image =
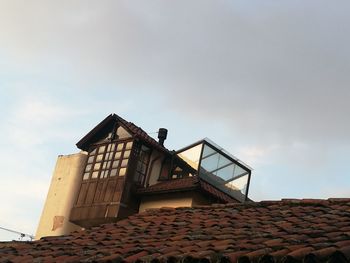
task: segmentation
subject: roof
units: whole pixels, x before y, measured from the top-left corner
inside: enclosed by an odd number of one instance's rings
[[[171,179],[143,188],[138,189],[137,192],[138,194],[147,195],[164,193],[175,192],[179,192],[198,189],[218,199],[222,202],[226,203],[237,202],[237,201],[241,202],[241,201],[233,197],[218,189],[214,186],[207,182],[203,179],[197,176],[190,177],[174,179]]]
[[[197,189],[202,191],[216,198],[225,203],[234,202],[238,202],[234,198],[217,189],[213,186],[205,181],[201,179],[197,176],[190,177],[175,179],[170,179],[150,186],[145,188],[141,188],[137,190],[137,194],[148,195],[173,192],[185,191]]]
[[[258,262],[350,262],[350,199],[339,199],[317,200],[296,200],[268,201],[256,203],[216,205],[202,207],[188,208],[166,208],[149,210],[113,224],[102,225],[82,232],[76,232],[68,236],[43,238],[39,241],[31,242],[18,242],[0,243],[0,262],[125,262],[187,262],[237,262],[241,263]]]
[[[78,148],[83,150],[87,150],[89,144],[94,137],[101,131],[105,128],[109,126],[113,127],[114,123],[118,122],[125,128],[130,132],[131,132],[133,136],[138,138],[143,141],[149,144],[155,148],[162,151],[169,152],[165,147],[161,145],[154,139],[147,134],[144,130],[133,123],[127,121],[121,117],[116,114],[111,114],[108,116],[96,126],[88,133],[76,144]]]

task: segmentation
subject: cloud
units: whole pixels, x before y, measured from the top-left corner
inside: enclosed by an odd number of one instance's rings
[[[208,136],[241,159],[254,167],[251,193],[259,199],[298,196],[326,196],[342,185],[342,190],[350,183],[345,177],[350,154],[350,122],[346,120],[349,113],[350,81],[350,22],[348,1],[339,1],[335,4],[327,1],[206,1],[105,1],[101,4],[94,1],[37,1],[26,2],[14,0],[0,2],[0,91],[6,95],[0,98],[6,116],[1,127],[3,157],[8,156],[7,172],[21,176],[30,170],[30,176],[46,176],[46,185],[57,153],[73,151],[76,140],[112,111],[116,112],[152,132],[160,123],[171,129],[167,144],[184,146],[184,141]],[[21,167],[12,161],[19,153],[29,158]]]

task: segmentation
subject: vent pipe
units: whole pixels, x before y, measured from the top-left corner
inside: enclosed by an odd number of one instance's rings
[[[158,135],[158,137],[159,141],[158,141],[161,146],[164,146],[164,141],[166,140],[167,136],[168,130],[164,128],[159,128]]]

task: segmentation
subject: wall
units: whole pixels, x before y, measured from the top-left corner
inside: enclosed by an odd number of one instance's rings
[[[67,155],[58,157],[44,207],[36,234],[35,239],[39,239],[44,236],[55,236],[67,234],[73,231],[82,229],[80,227],[70,222],[69,221],[69,214],[78,193],[82,174],[87,158],[87,154],[83,152],[75,154]]]
[[[157,152],[159,151],[154,150],[151,156],[150,161],[149,169],[148,174],[147,182],[149,186],[153,185],[157,183],[160,175],[160,172],[162,164],[164,158],[164,154],[162,153]],[[153,162],[153,166],[152,164]]]
[[[143,196],[140,203],[139,212],[143,212],[147,209],[153,208],[170,207],[192,207],[193,193],[189,192],[186,193],[182,192],[177,192],[179,193],[159,194],[155,196]]]

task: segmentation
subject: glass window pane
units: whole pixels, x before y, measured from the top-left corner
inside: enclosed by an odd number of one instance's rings
[[[115,160],[120,159],[121,155],[121,152],[116,152],[115,155],[114,159],[117,159]]]
[[[126,148],[124,149],[129,150],[132,148],[133,142],[128,142],[126,145]]]
[[[128,159],[123,159],[121,163],[121,167],[126,167],[128,163]]]
[[[92,166],[92,164],[88,164],[86,167],[85,171],[88,172],[91,170]]]
[[[123,149],[124,143],[119,143],[117,147],[117,151],[121,151]]]
[[[113,145],[114,144],[108,144],[107,147],[107,151],[109,152],[113,150],[111,149]]]
[[[114,161],[112,165],[112,168],[117,168],[119,163],[119,160],[115,161]]]
[[[236,165],[234,172],[234,175],[232,176],[236,177],[242,175],[249,172],[247,172],[247,171],[240,167],[241,166]]]
[[[94,170],[99,170],[101,166],[101,163],[95,163],[94,168]]]
[[[218,153],[215,154],[210,156],[204,159],[202,159],[201,164],[201,168],[205,169],[208,172],[212,172],[212,171],[217,169],[218,167],[219,159],[220,157]]]
[[[110,166],[111,162],[109,160],[108,162],[104,162],[102,168],[103,169],[108,169]]]
[[[97,178],[98,176],[98,171],[94,171],[92,174],[91,178]]]
[[[126,151],[125,150],[123,157],[124,158],[129,158],[130,154],[130,150]]]
[[[83,178],[83,180],[85,180],[89,179],[89,173],[84,173]]]
[[[178,153],[178,156],[191,166],[193,168],[197,170],[198,170],[198,166],[201,152],[203,144],[200,144],[193,147],[182,152]]]
[[[225,167],[215,172],[216,175],[226,181],[232,179],[233,177],[233,173],[235,166],[236,165],[232,164],[230,165]]]
[[[231,161],[227,158],[222,155],[219,155],[218,169],[219,168],[223,168],[221,167],[227,166],[227,165],[232,163],[232,161]]]
[[[112,152],[108,152],[106,155],[105,160],[111,160],[113,155],[113,153]]]
[[[94,159],[95,156],[89,156],[88,161],[88,163],[92,163]]]
[[[110,175],[110,177],[116,176],[117,174],[117,169],[112,169]]]
[[[102,169],[100,178],[106,178],[108,174],[108,170],[103,170]]]
[[[98,152],[99,153],[104,153],[106,146],[100,146]]]
[[[112,151],[112,153],[115,149],[115,144],[114,143],[110,145],[110,151]]]
[[[204,159],[212,155],[217,153],[214,149],[207,145],[205,145],[203,150],[202,159]]]
[[[121,168],[119,172],[119,176],[124,176],[126,173],[126,168]]]
[[[240,177],[226,184],[226,186],[234,190],[239,190],[243,195],[244,193],[245,195],[248,182],[249,175],[247,173],[247,175]]]
[[[99,154],[98,156],[97,154],[97,158],[96,161],[99,162],[97,161],[102,161],[103,157],[103,154]]]
[[[90,156],[91,155],[95,154],[97,149],[95,148],[94,150],[90,152]]]

